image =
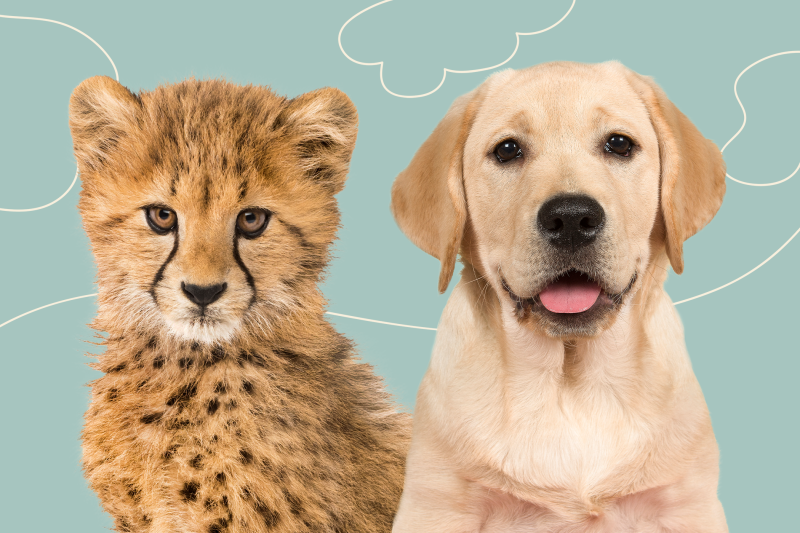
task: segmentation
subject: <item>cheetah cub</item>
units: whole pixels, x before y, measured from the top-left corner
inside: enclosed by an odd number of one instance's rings
[[[84,473],[120,532],[220,533],[225,532],[389,532],[401,491],[411,417],[398,412],[369,366],[355,361],[352,344],[323,319],[326,302],[317,287],[340,219],[335,196],[343,187],[357,132],[357,110],[343,93],[329,87],[288,100],[263,87],[234,85],[223,81],[186,81],[135,94],[107,76],[85,80],[70,97],[70,126],[82,180],[79,207],[98,267],[99,312],[91,327],[102,333],[106,349],[93,366],[105,374],[94,382],[82,436]]]

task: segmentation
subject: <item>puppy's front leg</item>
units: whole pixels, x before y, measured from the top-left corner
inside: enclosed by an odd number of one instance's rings
[[[403,492],[393,527],[393,533],[477,533],[480,529],[483,518],[482,507],[475,485],[457,474],[451,467],[453,461],[437,451],[435,446],[427,446],[415,438],[412,443],[406,466],[406,478]]]

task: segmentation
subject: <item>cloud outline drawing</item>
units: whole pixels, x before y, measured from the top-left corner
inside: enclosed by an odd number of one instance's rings
[[[550,30],[554,28],[564,21],[574,8],[576,0],[572,0],[572,4],[564,15],[556,22],[547,28],[533,32],[515,32],[516,40],[516,45],[511,55],[502,62],[492,66],[478,69],[468,70],[458,70],[443,68],[443,75],[439,84],[432,90],[426,93],[417,95],[404,95],[393,92],[385,84],[383,75],[384,65],[383,61],[367,63],[356,60],[346,53],[342,44],[342,34],[349,23],[364,13],[378,6],[393,1],[391,0],[382,0],[382,1],[372,5],[360,11],[347,20],[340,29],[338,36],[338,44],[341,51],[346,58],[352,62],[360,65],[369,66],[380,65],[379,74],[381,84],[386,92],[396,97],[409,99],[414,98],[420,98],[431,95],[439,90],[443,85],[446,79],[448,73],[457,74],[465,74],[481,72],[495,69],[500,67],[509,62],[516,54],[519,48],[520,40],[520,36],[526,36],[540,34]]]

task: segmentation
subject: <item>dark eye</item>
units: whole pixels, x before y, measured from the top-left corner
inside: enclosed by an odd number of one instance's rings
[[[632,140],[626,136],[622,135],[612,135],[605,144],[605,150],[610,153],[614,153],[626,157],[630,156],[631,150],[633,146]]]
[[[504,163],[511,160],[522,156],[522,151],[517,142],[512,139],[501,141],[495,148],[494,153],[500,163]]]
[[[170,209],[163,207],[148,207],[146,210],[146,218],[149,225],[155,232],[163,235],[174,229],[177,223],[177,216],[175,212]]]
[[[244,237],[252,239],[261,235],[268,225],[271,213],[267,210],[259,209],[248,209],[239,213],[237,220],[237,229]]]

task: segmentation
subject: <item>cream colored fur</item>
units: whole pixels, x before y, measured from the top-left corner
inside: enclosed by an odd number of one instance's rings
[[[496,74],[473,92],[458,99],[406,170],[398,176],[393,189],[392,208],[400,227],[416,244],[442,261],[439,290],[446,289],[459,250],[465,266],[441,318],[430,366],[419,391],[403,495],[393,529],[395,533],[451,532],[612,533],[720,533],[728,530],[717,492],[718,451],[708,411],[686,351],[680,319],[663,287],[669,262],[679,274],[683,268],[682,243],[711,220],[723,200],[725,168],[720,154],[651,81],[614,62],[597,65],[556,63]],[[517,309],[503,282],[516,294],[533,299],[546,283],[555,261],[535,229],[536,214],[542,202],[558,193],[582,193],[596,198],[606,211],[606,225],[595,246],[592,275],[607,293],[624,293],[614,311],[579,330],[561,329],[528,309]],[[627,160],[603,152],[603,142],[613,133],[632,136],[638,148]],[[516,138],[525,154],[512,165],[499,165],[491,151],[499,141]]]

